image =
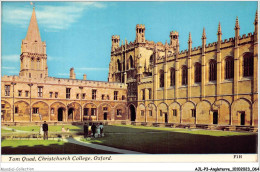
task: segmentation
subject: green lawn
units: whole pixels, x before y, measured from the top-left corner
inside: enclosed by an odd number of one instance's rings
[[[83,146],[78,145],[61,141],[51,140],[2,140],[1,144],[2,146],[2,154],[115,154],[114,152],[110,152],[101,150],[94,149]]]
[[[10,128],[16,130],[26,131],[30,131],[39,132],[40,130],[40,126],[9,126],[6,128]],[[70,132],[82,132],[82,128],[83,128],[82,126],[66,125],[64,125],[65,130],[66,129],[69,128],[70,130]],[[62,126],[63,125],[59,125],[53,126],[54,125],[49,125],[48,128],[49,128],[49,132],[61,132]],[[4,130],[4,132],[3,133],[7,131],[8,130]]]
[[[207,154],[240,153],[257,153],[257,133],[241,132],[217,131],[207,130],[168,128],[121,125],[117,125],[115,126],[104,126],[105,137],[93,139],[89,141],[98,144],[105,145],[122,149],[131,150],[145,153],[158,154]],[[28,152],[30,154],[37,153],[41,154],[42,153],[50,154],[54,153],[59,154],[69,154],[76,153],[83,154],[107,153],[103,151],[95,150],[73,144],[54,141],[36,141],[32,140],[28,141],[10,140],[2,140],[2,152],[5,154]],[[39,131],[39,126],[17,126],[9,128],[25,131]],[[70,126],[66,125],[65,128],[70,128],[70,132],[83,133],[83,129],[82,126]],[[49,126],[49,132],[60,132],[62,126]]]
[[[150,127],[140,126],[122,125],[117,125],[115,126],[105,126],[105,131],[108,133],[126,133],[145,132],[176,132],[194,134],[204,135],[215,136],[226,136],[245,135],[251,135],[254,133],[244,132],[236,132],[212,130],[190,129],[175,128],[159,127]]]
[[[146,153],[167,154],[193,154],[226,153],[257,153],[257,134],[252,133],[232,132],[221,131],[199,130],[178,129],[166,128],[147,127],[131,126],[105,126],[105,137],[101,138],[97,138],[96,140],[91,140],[93,143],[105,145],[114,147],[124,149],[142,152]]]

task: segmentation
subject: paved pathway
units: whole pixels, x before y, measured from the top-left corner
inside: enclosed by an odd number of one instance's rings
[[[31,132],[29,131],[18,130],[11,128],[7,128],[9,127],[2,126],[1,128],[5,130],[8,130],[18,132]]]
[[[71,143],[77,144],[79,145],[88,147],[101,150],[114,152],[124,154],[144,154],[144,153],[133,151],[121,149],[111,147],[107,146],[100,145],[87,142],[80,141],[80,137],[75,137],[77,138],[67,138],[67,141]]]

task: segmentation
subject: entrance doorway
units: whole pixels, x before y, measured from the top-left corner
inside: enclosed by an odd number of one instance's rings
[[[58,111],[58,121],[63,121],[63,108],[59,108]]]
[[[104,120],[107,120],[107,112],[105,112],[104,115]]]
[[[135,121],[136,119],[136,114],[135,107],[132,105],[130,105],[129,108],[130,108],[131,120],[131,121]]]
[[[245,112],[241,112],[240,121],[240,125],[245,125]]]
[[[73,108],[69,108],[68,111],[68,120],[73,120],[74,110]]]
[[[218,112],[216,111],[214,112],[213,113],[213,124],[218,124]]]
[[[167,113],[164,113],[165,119],[165,123],[168,123],[168,117]]]

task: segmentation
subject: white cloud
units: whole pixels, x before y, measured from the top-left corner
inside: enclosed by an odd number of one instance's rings
[[[20,55],[12,54],[14,55],[4,55],[1,57],[3,61],[17,62],[20,60]]]
[[[69,76],[69,74],[65,73],[58,73],[59,76]]]
[[[3,66],[0,68],[8,70],[12,70],[16,68],[14,67]]]
[[[62,6],[40,5],[36,6],[36,14],[38,22],[44,29],[46,31],[53,31],[57,30],[66,29],[70,27],[73,23],[77,22],[80,17],[82,16],[83,12],[89,8],[106,8],[105,4],[104,4],[100,2],[65,2]],[[32,11],[31,9],[18,7],[13,8],[7,7],[3,9],[2,14],[3,22],[5,22],[11,24],[18,25],[21,27],[28,27],[28,23],[29,23]]]
[[[107,68],[92,68],[86,67],[84,68],[75,68],[75,70],[79,70],[92,71],[106,71],[109,69]]]
[[[48,56],[47,59],[49,61],[62,61],[63,59],[63,58],[51,56]]]

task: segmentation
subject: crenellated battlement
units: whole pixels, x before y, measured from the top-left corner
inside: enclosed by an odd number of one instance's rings
[[[120,39],[120,36],[118,35],[112,35],[112,39]]]
[[[136,27],[136,29],[145,29],[145,25],[143,24],[137,24]]]
[[[2,82],[9,82],[28,83],[47,84],[53,85],[68,86],[73,86],[92,87],[100,87],[119,88],[126,88],[127,86],[127,85],[123,83],[111,82],[100,81],[84,80],[77,79],[61,78],[51,77],[47,77],[43,79],[35,78],[31,78],[16,76],[17,75],[10,76],[6,76],[6,75],[2,77]]]

